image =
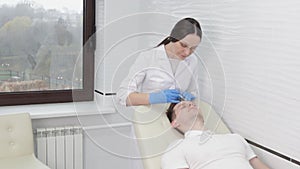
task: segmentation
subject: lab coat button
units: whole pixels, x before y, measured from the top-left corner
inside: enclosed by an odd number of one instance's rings
[[[6,130],[8,130],[8,132],[12,132],[12,128],[10,127]]]
[[[12,146],[15,144],[12,140],[10,143],[11,147]]]

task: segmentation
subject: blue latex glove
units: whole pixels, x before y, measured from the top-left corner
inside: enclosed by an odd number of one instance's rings
[[[180,95],[182,95],[185,101],[191,101],[195,99],[195,96],[192,94],[188,92],[184,92]]]
[[[149,102],[150,104],[167,103],[177,103],[181,102],[179,100],[180,91],[176,89],[165,89],[167,90],[163,90],[159,92],[154,93],[150,93],[149,98]]]

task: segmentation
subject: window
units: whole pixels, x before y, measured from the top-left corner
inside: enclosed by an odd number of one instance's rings
[[[45,103],[51,103],[93,100],[94,70],[94,41],[90,39],[95,31],[95,0],[74,0],[50,1],[43,0],[25,1],[14,1],[0,2],[0,105],[15,105]]]

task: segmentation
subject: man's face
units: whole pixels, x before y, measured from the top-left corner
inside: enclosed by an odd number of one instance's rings
[[[199,112],[197,107],[193,102],[189,101],[183,101],[179,103],[173,108],[176,117],[172,120],[174,121],[175,119],[177,123],[185,124],[189,124],[195,120]]]

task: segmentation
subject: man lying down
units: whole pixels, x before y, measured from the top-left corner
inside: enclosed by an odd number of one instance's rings
[[[184,139],[177,140],[170,144],[166,152],[162,158],[162,169],[270,169],[264,163],[259,160],[243,137],[237,134],[212,134],[210,131],[204,130],[204,121],[200,111],[192,102],[187,101],[183,101],[177,104],[171,104],[166,113],[173,127],[183,133],[184,133]]]

